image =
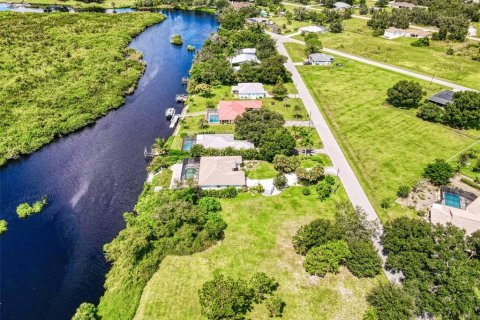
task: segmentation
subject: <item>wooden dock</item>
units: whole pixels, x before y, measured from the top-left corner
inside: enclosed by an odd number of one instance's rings
[[[177,103],[184,103],[186,102],[188,98],[188,94],[177,94],[175,99]]]
[[[182,84],[188,84],[189,80],[189,77],[182,77]]]

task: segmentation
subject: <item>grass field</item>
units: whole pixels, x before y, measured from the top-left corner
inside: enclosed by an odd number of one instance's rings
[[[144,67],[140,61],[141,54],[127,47],[132,38],[148,26],[164,20],[164,15],[152,13],[143,13],[124,15],[110,15],[86,13],[71,14],[67,13],[44,14],[0,12],[0,79],[0,165],[11,159],[34,151],[58,137],[83,127],[109,111],[122,105],[126,93],[133,91]]]
[[[356,279],[344,267],[338,275],[329,274],[324,278],[314,278],[307,275],[302,266],[302,257],[294,252],[291,240],[299,227],[318,217],[333,218],[335,201],[346,197],[344,191],[339,189],[333,198],[324,202],[319,201],[313,188],[310,196],[303,196],[299,187],[288,189],[278,196],[266,197],[257,195],[243,194],[234,199],[222,200],[222,215],[228,226],[222,242],[204,252],[190,256],[168,256],[163,260],[159,269],[145,287],[135,319],[147,319],[190,320],[201,319],[197,292],[205,281],[212,279],[213,275],[221,273],[237,278],[247,278],[259,271],[264,271],[279,282],[278,294],[286,303],[283,319],[295,320],[299,319],[362,319],[362,315],[367,306],[365,295],[376,281],[375,279]],[[248,316],[252,319],[269,319],[265,307],[256,307]]]
[[[468,43],[475,44],[479,42],[471,41],[464,43],[459,43],[440,41],[431,41],[431,46],[423,48],[414,47],[409,44],[415,39],[403,38],[392,40],[372,36],[372,30],[366,26],[367,20],[353,19],[343,21],[345,31],[338,34],[327,33],[320,36],[323,46],[328,48],[335,49],[378,61],[401,67],[438,78],[442,78],[468,87],[480,90],[480,62],[471,60],[472,52],[478,52],[478,48],[467,49]],[[454,49],[455,55],[447,55],[446,52],[450,47]],[[298,35],[293,37],[302,40],[302,36]]]
[[[420,178],[426,164],[437,158],[448,159],[476,141],[480,138],[480,131],[470,131],[466,132],[458,131],[436,124],[429,123],[415,117],[415,110],[405,111],[385,105],[386,92],[394,83],[408,77],[360,63],[339,58],[336,61],[343,63],[343,67],[332,68],[301,66],[298,69],[316,101],[335,134],[356,174],[376,208],[383,221],[409,211],[396,205],[386,210],[380,208],[380,202],[385,198],[395,199],[396,191],[400,185],[410,185]],[[431,93],[443,89],[437,85],[421,82],[425,90]],[[302,46],[294,44],[287,47],[290,52],[294,46]]]

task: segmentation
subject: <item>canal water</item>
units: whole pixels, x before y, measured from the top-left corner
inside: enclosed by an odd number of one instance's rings
[[[104,277],[108,269],[102,250],[103,245],[112,240],[124,226],[122,213],[133,209],[146,178],[146,163],[143,157],[144,147],[151,145],[156,137],[172,135],[164,116],[166,108],[174,105],[175,95],[185,90],[181,83],[182,76],[187,76],[193,55],[186,50],[186,45],[191,44],[199,48],[210,33],[217,29],[217,21],[213,15],[194,12],[166,11],[167,19],[161,23],[149,28],[133,40],[130,46],[142,52],[148,65],[135,93],[127,98],[124,106],[111,112],[91,126],[53,142],[34,154],[0,168],[0,217],[8,221],[8,231],[0,238],[1,320],[70,319],[76,308],[83,301],[97,303],[103,292]],[[16,215],[16,206],[24,202],[34,202],[44,195],[48,195],[48,204],[40,214],[20,220]],[[170,34],[181,34],[185,44],[179,48],[169,43]],[[177,112],[182,107],[177,105]]]

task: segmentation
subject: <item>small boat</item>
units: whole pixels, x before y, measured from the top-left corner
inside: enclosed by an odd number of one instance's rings
[[[165,113],[165,116],[167,120],[173,119],[171,118],[175,115],[175,111],[176,112],[174,108],[168,108]]]
[[[177,123],[179,119],[179,117],[180,116],[176,115],[170,120],[170,128],[174,128]]]

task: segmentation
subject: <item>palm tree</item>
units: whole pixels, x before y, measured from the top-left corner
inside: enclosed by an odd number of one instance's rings
[[[300,144],[303,148],[304,146],[304,155],[308,154],[307,153],[307,149],[311,149],[311,148],[313,145],[313,140],[312,129],[310,128],[301,127],[299,134],[301,139]]]
[[[155,139],[155,147],[161,156],[167,153],[168,152],[168,148],[166,144],[166,140],[163,138],[159,138]]]

